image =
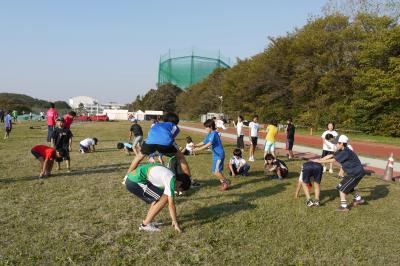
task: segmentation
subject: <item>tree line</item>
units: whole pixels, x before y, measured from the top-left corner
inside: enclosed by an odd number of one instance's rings
[[[223,112],[232,117],[241,114],[248,118],[254,114],[258,114],[262,122],[267,122],[273,118],[283,121],[290,117],[298,124],[322,128],[331,120],[341,127],[381,135],[400,136],[400,28],[398,24],[398,17],[380,15],[372,13],[359,13],[353,16],[344,15],[337,12],[310,19],[306,25],[289,33],[285,36],[269,39],[269,44],[263,52],[247,59],[241,60],[231,69],[217,69],[206,79],[192,86],[184,93],[170,84],[151,91],[142,98],[137,99],[133,104],[149,102],[163,110],[176,111],[181,114],[196,119],[202,114],[213,111],[219,111],[220,102],[217,96],[223,95]],[[172,98],[175,92],[176,101]]]

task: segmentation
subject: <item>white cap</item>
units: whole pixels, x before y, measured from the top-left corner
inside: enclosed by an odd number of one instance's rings
[[[340,135],[339,139],[338,137],[338,142],[341,143],[348,143],[348,137],[345,135]]]

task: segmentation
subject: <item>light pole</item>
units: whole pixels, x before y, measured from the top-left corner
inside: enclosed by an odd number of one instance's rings
[[[220,106],[220,114],[222,114],[223,108],[223,96],[221,95],[222,96],[218,96],[219,100],[221,101]]]

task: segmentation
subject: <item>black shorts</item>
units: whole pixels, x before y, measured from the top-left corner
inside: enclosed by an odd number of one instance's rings
[[[127,190],[141,199],[147,203],[150,204],[154,202],[158,201],[163,194],[163,191],[159,188],[155,186],[151,183],[149,182],[146,184],[141,184],[135,183],[131,181],[127,178],[126,181],[126,186]]]
[[[133,149],[128,147],[125,147],[126,150],[130,152],[133,152]]]
[[[303,166],[301,173],[302,175],[302,182],[304,183],[311,184],[312,182],[313,181],[319,184],[321,183],[323,172],[323,168],[321,164],[319,163],[309,161],[309,162],[304,163]]]
[[[345,176],[336,188],[340,191],[346,194],[352,193],[353,192],[355,187],[356,187],[363,177],[364,176],[359,177],[347,176]]]
[[[242,149],[244,149],[244,135],[239,135],[241,136],[237,137],[237,148]]]
[[[259,137],[251,137],[251,142],[253,146],[257,146],[258,138]]]
[[[12,127],[6,127],[5,129],[6,133],[10,133],[12,129]]]
[[[292,151],[294,143],[294,139],[288,139],[287,142],[287,149],[290,151]]]
[[[35,151],[31,150],[32,155],[37,159],[41,158],[43,156],[41,154]]]
[[[156,152],[158,152],[165,155],[174,155],[176,154],[178,150],[175,143],[169,146],[154,144],[148,144],[144,142],[141,148],[141,153],[145,155],[150,155]]]
[[[323,150],[322,153],[321,158],[323,158],[328,155],[333,154],[335,153],[332,151]]]
[[[281,177],[284,178],[286,178],[288,175],[288,169],[286,168],[281,168],[279,167],[281,173]]]

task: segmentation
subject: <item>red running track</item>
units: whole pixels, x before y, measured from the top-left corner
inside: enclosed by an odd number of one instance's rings
[[[350,139],[350,143],[353,147],[357,154],[368,156],[374,158],[379,158],[387,160],[392,152],[395,160],[400,160],[400,146],[384,144],[362,141],[351,141]],[[295,145],[303,145],[321,149],[322,154],[322,139],[318,136],[313,136],[301,135],[295,134]],[[282,133],[278,133],[277,140],[280,142],[286,142],[286,134]],[[198,123],[182,123],[182,124],[198,128],[203,128],[202,124]],[[236,134],[236,129],[231,127],[225,130],[226,133]],[[265,138],[265,130],[259,132],[259,138]],[[245,129],[245,134],[248,135],[248,129]]]

